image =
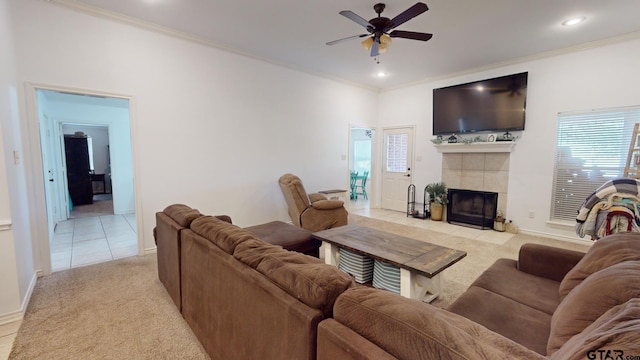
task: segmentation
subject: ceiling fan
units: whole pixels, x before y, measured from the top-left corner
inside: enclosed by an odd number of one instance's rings
[[[429,10],[425,3],[418,2],[392,19],[380,16],[385,8],[385,4],[381,3],[375,4],[373,8],[379,16],[368,21],[353,12],[349,10],[339,11],[340,14],[361,25],[366,28],[369,34],[363,34],[332,41],[325,43],[328,45],[334,45],[342,42],[358,38],[369,37],[361,42],[370,52],[370,57],[375,57],[387,50],[392,38],[396,37],[423,41],[427,41],[432,38],[433,34],[398,30],[393,30],[398,26],[419,15]]]

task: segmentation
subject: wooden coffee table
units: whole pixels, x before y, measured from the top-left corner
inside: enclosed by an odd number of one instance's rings
[[[323,241],[325,245],[324,255],[325,263],[337,266],[337,260],[339,248],[366,255],[383,262],[396,266],[400,268],[400,295],[406,297],[430,302],[437,298],[442,288],[442,271],[466,256],[466,252],[448,248],[413,239],[377,230],[356,225],[348,225],[317,232],[312,234],[313,238]]]

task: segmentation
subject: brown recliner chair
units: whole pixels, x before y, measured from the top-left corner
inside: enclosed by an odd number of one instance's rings
[[[279,178],[279,184],[288,206],[288,212],[294,225],[298,226],[313,232],[324,230],[331,228],[347,225],[347,220],[348,214],[344,206],[343,201],[335,200],[327,200],[325,195],[317,193],[307,194],[301,181],[296,175],[290,174],[285,174]]]

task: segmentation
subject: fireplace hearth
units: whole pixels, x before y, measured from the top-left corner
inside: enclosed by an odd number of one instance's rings
[[[447,222],[479,229],[492,229],[497,210],[498,193],[492,192],[470,190],[458,189],[448,189]]]

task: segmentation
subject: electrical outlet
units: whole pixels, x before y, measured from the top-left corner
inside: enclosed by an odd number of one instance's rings
[[[535,217],[535,212],[532,210],[530,210],[529,213],[529,217],[530,219],[534,219]]]

